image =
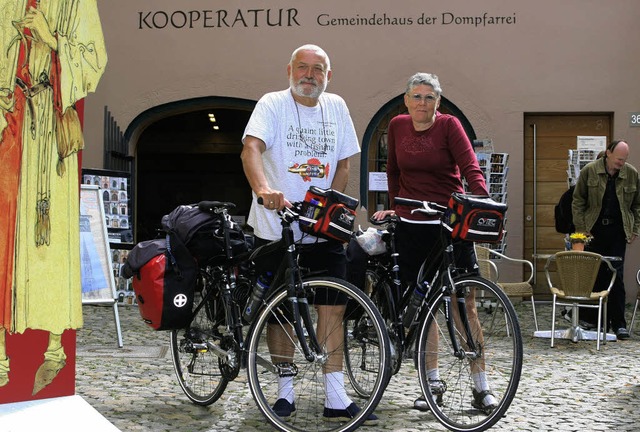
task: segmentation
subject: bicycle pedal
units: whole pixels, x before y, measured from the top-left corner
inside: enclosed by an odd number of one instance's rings
[[[193,343],[192,346],[194,352],[199,353],[205,353],[209,351],[208,347],[206,343]]]
[[[296,365],[292,363],[285,362],[275,364],[279,377],[295,377],[298,373],[298,369]]]

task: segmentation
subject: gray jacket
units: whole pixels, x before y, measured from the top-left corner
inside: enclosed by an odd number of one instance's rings
[[[606,158],[601,158],[587,164],[581,171],[573,195],[572,209],[573,215],[573,222],[575,226],[576,232],[590,232],[596,222],[601,211],[603,198],[607,182],[607,174],[605,166]],[[631,165],[626,162],[616,178],[615,188],[620,207],[625,235],[629,242],[633,234],[637,235],[640,231],[640,182],[638,171]]]

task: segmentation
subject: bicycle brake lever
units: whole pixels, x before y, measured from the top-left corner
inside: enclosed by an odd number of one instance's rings
[[[416,208],[412,210],[411,209],[411,213],[418,212],[426,214],[431,216],[438,215],[442,212],[433,208],[428,205],[430,204],[426,201],[423,201],[423,208]]]

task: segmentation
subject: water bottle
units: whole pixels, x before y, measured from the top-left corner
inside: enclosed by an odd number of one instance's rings
[[[417,311],[419,309],[423,302],[429,286],[427,282],[423,282],[416,285],[406,310],[403,317],[403,323],[404,327],[409,328],[413,321]]]
[[[266,292],[268,290],[271,280],[271,273],[267,271],[267,274],[258,276],[250,296],[247,301],[246,305],[243,312],[242,318],[248,323],[252,322],[256,314],[259,309]]]

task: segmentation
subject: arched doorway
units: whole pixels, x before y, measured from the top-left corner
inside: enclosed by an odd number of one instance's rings
[[[401,94],[381,107],[372,119],[364,134],[362,144],[360,176],[360,195],[361,205],[367,208],[368,218],[373,214],[378,206],[387,209],[389,208],[388,196],[386,192],[369,190],[369,172],[386,172],[387,152],[387,132],[389,123],[393,117],[408,112],[404,102],[404,94]],[[476,139],[476,135],[469,121],[458,107],[442,95],[438,111],[444,114],[451,114],[459,119],[471,143]]]
[[[131,123],[126,134],[129,138],[129,144],[135,156],[135,165],[133,179],[135,206],[134,218],[136,242],[157,237],[162,216],[170,212],[178,205],[196,203],[203,200],[231,201],[238,206],[233,213],[240,221],[246,220],[251,202],[251,191],[244,175],[240,158],[242,134],[256,102],[239,99],[208,97],[176,102],[152,108],[139,116]]]

